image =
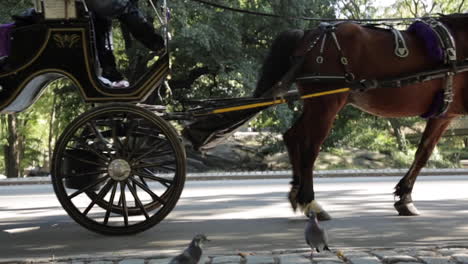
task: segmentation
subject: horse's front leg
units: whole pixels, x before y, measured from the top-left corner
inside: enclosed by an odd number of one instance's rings
[[[417,177],[421,170],[426,164],[434,148],[453,118],[438,118],[434,119],[430,119],[427,123],[416,152],[414,161],[406,174],[399,182],[396,186],[394,194],[400,198],[394,205],[395,209],[398,211],[399,215],[406,216],[419,215],[418,209],[414,206],[411,195],[413,187]]]
[[[284,141],[287,147],[288,152],[292,167],[293,173],[292,187],[288,197],[291,205],[295,211],[298,206],[307,216],[310,211],[315,211],[319,220],[327,220],[331,219],[330,215],[316,202],[313,186],[313,169],[315,161],[320,151],[320,147],[331,129],[334,120],[339,110],[344,106],[345,96],[340,95],[338,96],[331,96],[304,101],[304,110],[301,116],[296,122],[284,135]]]

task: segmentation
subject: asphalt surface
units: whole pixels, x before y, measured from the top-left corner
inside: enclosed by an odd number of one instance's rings
[[[138,258],[170,256],[181,251],[195,233],[205,233],[212,241],[206,248],[206,256],[234,255],[240,252],[256,252],[258,256],[276,251],[293,252],[306,246],[303,239],[304,217],[291,211],[286,198],[289,188],[288,179],[271,179],[273,180],[188,181],[178,205],[164,221],[155,227],[137,235],[121,237],[108,237],[85,230],[71,219],[60,206],[50,185],[9,185],[0,187],[0,261],[26,260],[77,259],[85,255],[97,258],[113,257],[117,261],[127,258]],[[333,220],[323,223],[329,232],[332,248],[337,250],[343,248],[390,248],[394,251],[399,248],[418,247],[430,248],[439,247],[459,247],[468,244],[468,175],[438,177],[434,176],[420,177],[415,187],[413,197],[422,215],[417,217],[400,217],[394,212],[392,190],[400,177],[320,178],[316,180],[317,199],[332,216]]]

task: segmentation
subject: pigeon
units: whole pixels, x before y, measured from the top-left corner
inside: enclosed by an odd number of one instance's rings
[[[173,258],[169,263],[170,264],[197,264],[199,261],[202,255],[202,247],[203,243],[209,241],[205,235],[203,234],[197,234],[193,239],[187,248],[179,255]]]
[[[328,247],[328,238],[326,230],[319,226],[319,224],[317,218],[316,213],[312,211],[310,211],[308,215],[309,219],[307,224],[305,228],[305,237],[306,243],[310,246],[312,250],[311,257],[314,249],[318,252],[322,250],[326,250],[331,251]]]

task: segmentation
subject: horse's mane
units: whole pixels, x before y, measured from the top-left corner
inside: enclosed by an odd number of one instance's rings
[[[453,13],[455,14],[443,15],[445,14],[440,14],[440,21],[450,26],[458,28],[460,27],[464,28],[468,27],[468,13]]]

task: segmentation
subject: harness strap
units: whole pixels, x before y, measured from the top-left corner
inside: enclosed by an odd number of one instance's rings
[[[445,63],[453,66],[455,72],[457,59],[456,52],[456,47],[454,39],[451,33],[447,27],[441,22],[433,18],[427,18],[429,19],[419,20],[429,25],[433,30],[438,38],[441,45],[444,51]]]
[[[455,74],[452,72],[448,72],[446,78],[445,77],[444,97],[444,102],[443,106],[438,114],[433,117],[440,117],[444,115],[447,111],[450,105],[453,100],[453,78]]]
[[[395,44],[395,49],[394,51],[395,55],[401,58],[405,58],[408,57],[409,53],[406,42],[403,36],[400,31],[392,27],[390,29],[394,36]]]
[[[321,36],[319,35],[312,41],[308,48],[302,56],[295,56],[291,58],[292,65],[286,74],[283,75],[279,82],[274,85],[271,90],[271,93],[274,98],[282,96],[287,93],[289,88],[294,82],[298,72],[301,68],[305,60],[306,56],[317,44]]]
[[[351,82],[355,80],[354,74],[350,71],[348,59],[344,54],[341,48],[341,46],[336,35],[336,28],[344,22],[332,23],[322,22],[319,26],[321,33],[320,37],[322,38],[321,46],[319,56],[317,56],[316,61],[318,64],[322,64],[324,62],[323,53],[325,44],[328,36],[332,38],[334,44],[339,54],[340,62],[343,67],[344,73],[344,78],[346,82]]]
[[[318,64],[322,64],[324,61],[323,55],[324,49],[325,44],[327,39],[327,34],[323,34],[318,37],[322,37],[322,41],[321,43],[319,56],[317,56],[316,61]]]

